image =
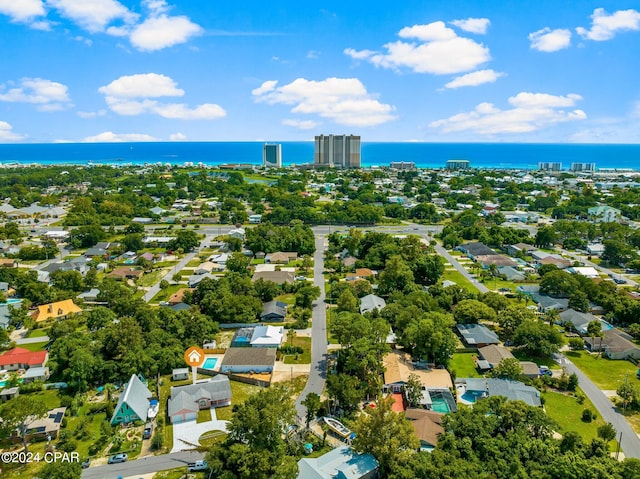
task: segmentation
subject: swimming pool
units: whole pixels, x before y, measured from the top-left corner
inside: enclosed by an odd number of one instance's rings
[[[205,369],[208,369],[213,370],[215,367],[217,363],[217,358],[213,357],[207,357],[202,367]]]
[[[470,403],[475,403],[477,399],[482,398],[483,396],[483,392],[479,391],[465,391],[465,393],[460,397],[465,401],[466,401]]]
[[[434,398],[432,398],[432,410],[436,412],[447,414],[451,412],[451,411],[447,402],[444,398],[438,397]]]
[[[0,303],[1,304],[14,304],[19,303],[23,300],[14,298],[8,298],[6,302],[4,303]]]

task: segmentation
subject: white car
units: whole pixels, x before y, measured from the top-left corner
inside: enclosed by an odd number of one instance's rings
[[[117,454],[113,456],[111,456],[108,460],[108,464],[113,464],[126,462],[128,459],[128,455],[125,453],[120,453],[122,454]]]

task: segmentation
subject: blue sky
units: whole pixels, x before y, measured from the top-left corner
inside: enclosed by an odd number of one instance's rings
[[[444,0],[388,2],[354,1],[264,1],[224,2],[216,0],[0,0],[0,142],[198,141],[311,140],[315,134],[358,134],[366,141],[640,143],[640,1],[496,0]]]

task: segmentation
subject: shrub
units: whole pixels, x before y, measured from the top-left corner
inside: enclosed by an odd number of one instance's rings
[[[585,422],[592,422],[596,417],[595,413],[590,409],[589,410],[588,408],[583,410],[582,417],[582,421]]]
[[[162,448],[163,444],[163,434],[159,432],[156,432],[156,433],[152,439],[151,444],[152,449],[154,450],[158,450]]]

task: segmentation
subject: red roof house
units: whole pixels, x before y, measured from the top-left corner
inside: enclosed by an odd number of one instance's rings
[[[27,369],[33,367],[42,367],[46,364],[48,357],[48,351],[41,351],[33,352],[23,348],[16,347],[0,355],[0,368],[3,369],[10,370]]]

